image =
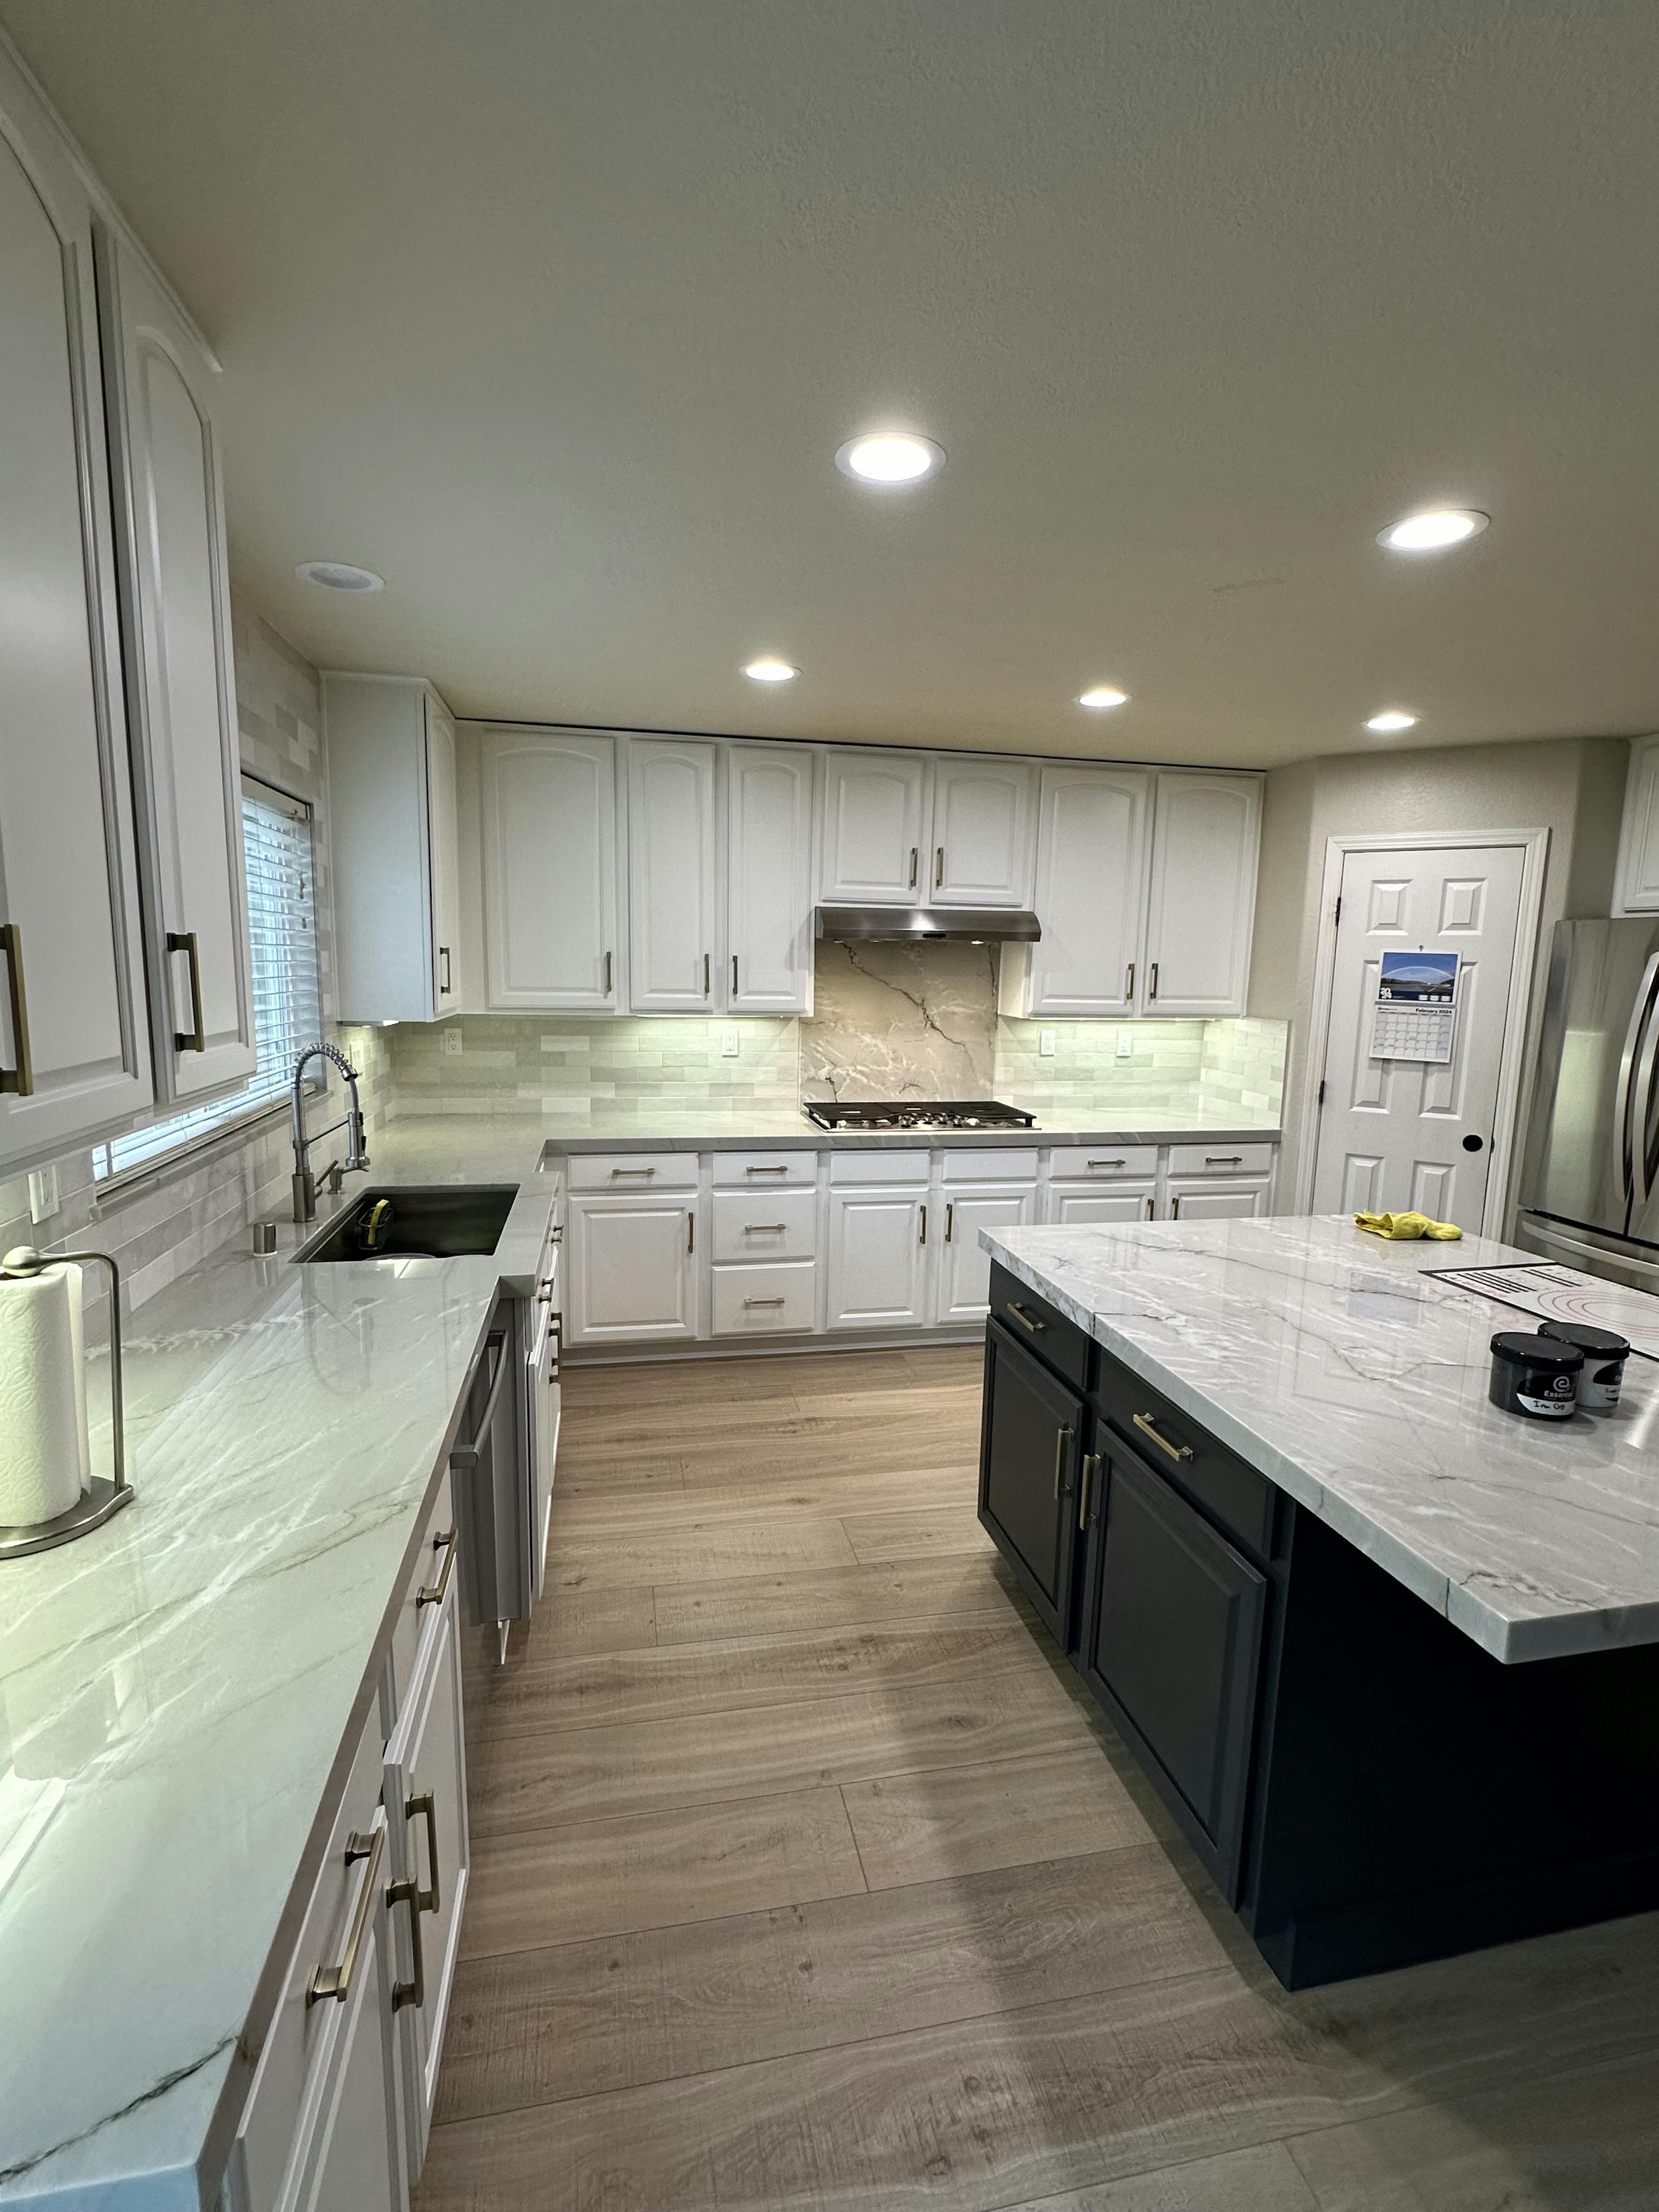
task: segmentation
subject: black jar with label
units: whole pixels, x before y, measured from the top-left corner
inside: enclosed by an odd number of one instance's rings
[[[1585,1365],[1577,1384],[1577,1401],[1579,1408],[1596,1413],[1613,1411],[1620,1401],[1626,1363],[1632,1349],[1628,1341],[1616,1333],[1589,1325],[1553,1321],[1541,1324],[1539,1334],[1571,1345],[1584,1354]]]
[[[1498,1333],[1491,1339],[1492,1364],[1488,1394],[1491,1402],[1505,1412],[1530,1419],[1560,1419],[1571,1417],[1576,1407],[1577,1382],[1585,1364],[1583,1350],[1553,1337],[1516,1331]]]

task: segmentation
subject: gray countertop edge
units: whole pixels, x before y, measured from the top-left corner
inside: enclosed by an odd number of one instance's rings
[[[773,1151],[777,1150],[1050,1149],[1102,1143],[1162,1146],[1191,1143],[1280,1143],[1280,1127],[1182,1127],[1171,1128],[1043,1127],[1014,1130],[830,1132],[807,1126],[784,1133],[640,1134],[631,1133],[581,1134],[547,1133],[543,1139],[543,1159],[607,1152]]]

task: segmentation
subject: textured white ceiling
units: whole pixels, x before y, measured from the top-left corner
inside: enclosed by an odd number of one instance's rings
[[[1405,744],[1639,731],[1659,726],[1659,287],[1655,287],[1659,9],[1643,4],[1224,0],[0,0],[3,21],[222,356],[234,555],[242,585],[299,646],[325,664],[428,672],[460,712],[629,725],[1259,763],[1364,744],[1364,716],[1403,703],[1423,717]],[[862,492],[831,465],[848,434],[885,422],[924,428],[949,451],[943,477],[908,495]],[[1463,551],[1409,564],[1373,545],[1381,525],[1430,500],[1487,507],[1494,526]],[[291,575],[311,556],[362,562],[386,574],[382,597],[333,599]],[[736,671],[763,649],[801,664],[796,685],[761,690]],[[1133,702],[1103,718],[1069,704],[1087,681],[1117,681]]]

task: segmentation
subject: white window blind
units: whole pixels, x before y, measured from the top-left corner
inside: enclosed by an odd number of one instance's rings
[[[256,1072],[246,1085],[232,1095],[164,1119],[94,1149],[94,1176],[100,1179],[126,1173],[190,1145],[224,1126],[287,1100],[297,1053],[322,1035],[311,814],[307,806],[249,778],[243,778],[242,807],[257,1053]]]

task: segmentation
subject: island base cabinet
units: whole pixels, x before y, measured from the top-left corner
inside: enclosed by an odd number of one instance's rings
[[[979,1518],[1007,1559],[1042,1622],[1063,1648],[1070,1644],[1079,1474],[1083,1465],[1085,1405],[994,1320],[987,1325]]]
[[[1237,1901],[1255,1728],[1258,1679],[1267,1613],[1268,1580],[1161,1477],[1115,1448],[1102,1455],[1097,1495],[1086,1501],[1091,1547],[1085,1578],[1090,1598],[1079,1666],[1085,1679],[1139,1751],[1200,1856],[1231,1901]]]

